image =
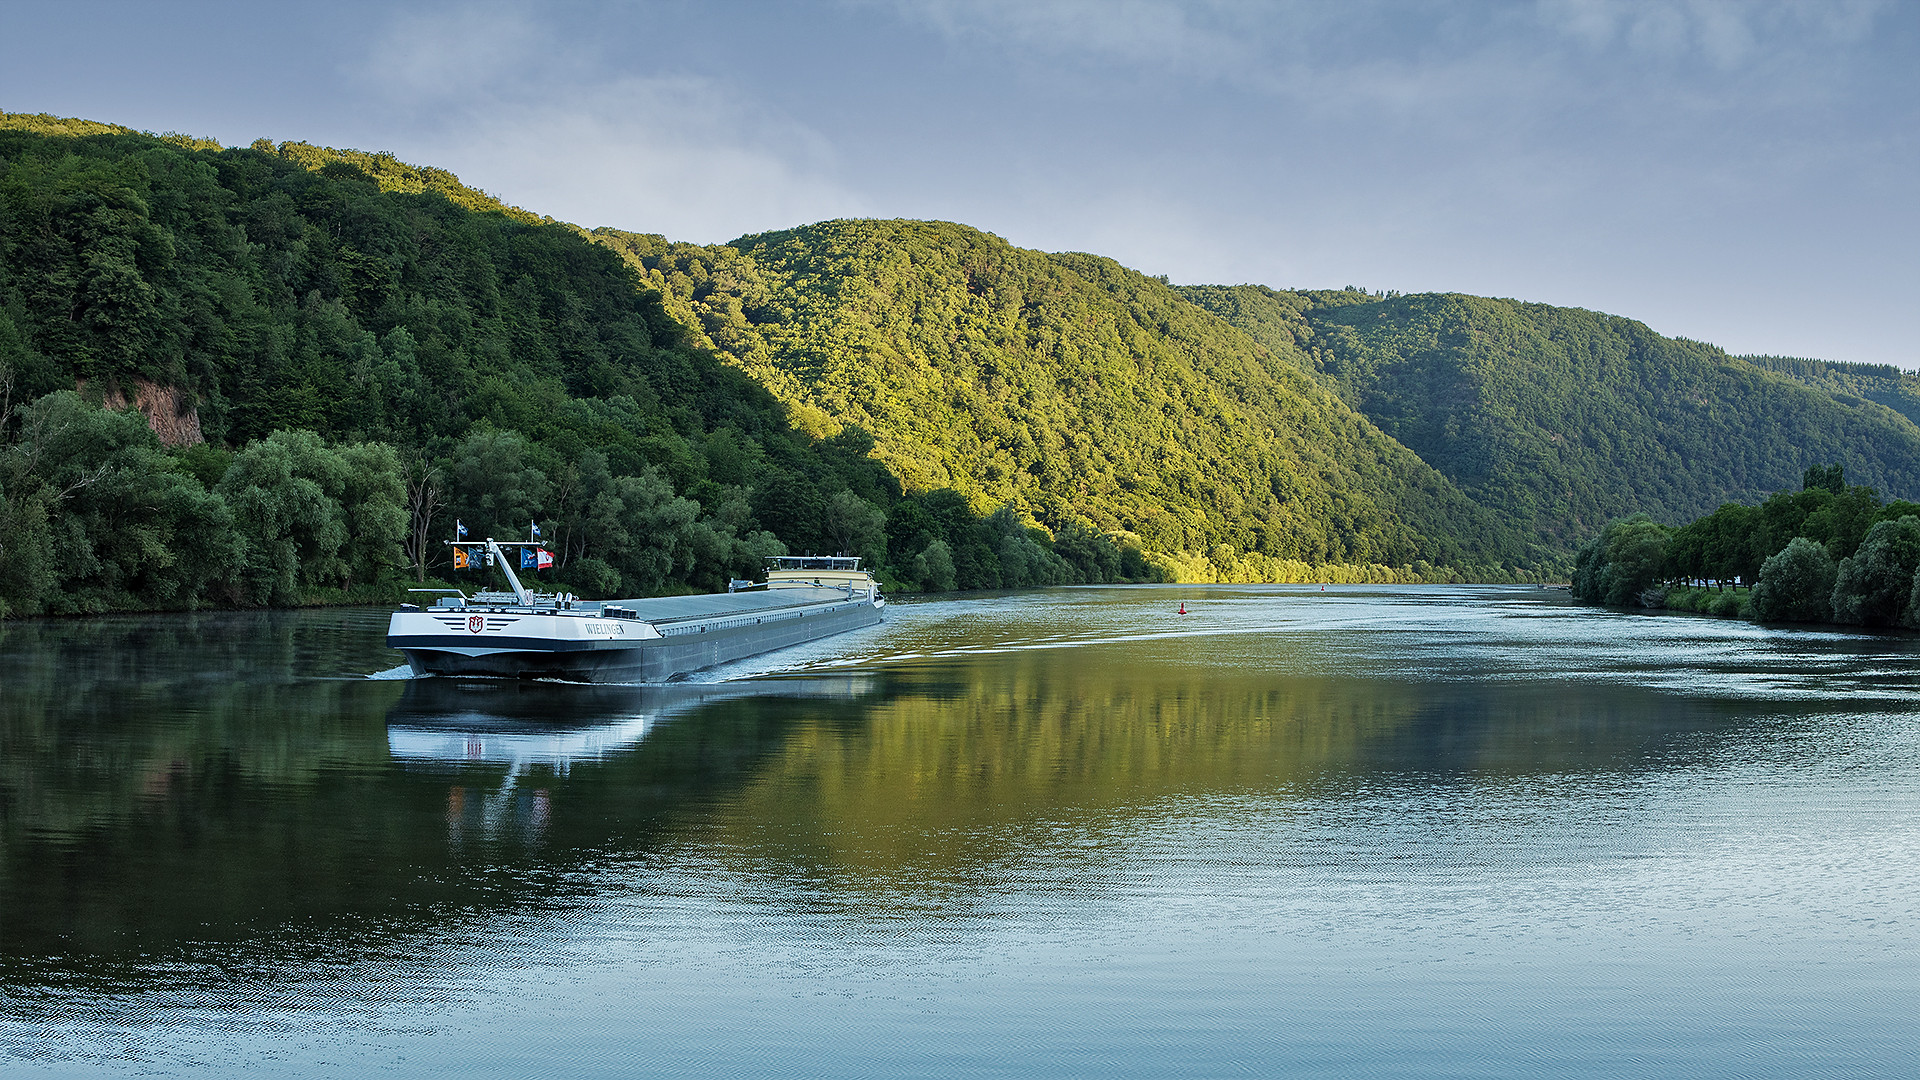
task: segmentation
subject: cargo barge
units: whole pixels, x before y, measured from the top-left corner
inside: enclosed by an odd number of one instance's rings
[[[503,548],[528,546],[490,540],[465,547],[482,548],[505,573],[512,591],[443,596],[427,607],[408,604],[392,615],[386,643],[404,654],[415,675],[561,680],[594,683],[656,683],[709,667],[881,623],[885,606],[877,581],[851,556],[782,556],[769,559],[764,583],[734,582],[725,594],[597,601],[585,601],[563,594],[536,594],[521,584]]]

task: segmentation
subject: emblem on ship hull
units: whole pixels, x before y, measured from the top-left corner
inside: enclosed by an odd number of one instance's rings
[[[483,631],[485,627],[485,620],[484,616],[478,615],[470,615],[467,620],[467,628],[472,632],[477,634]]]

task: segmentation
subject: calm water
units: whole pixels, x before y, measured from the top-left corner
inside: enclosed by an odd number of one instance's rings
[[[97,1074],[416,1075],[1166,1076],[1307,1075],[1879,1076],[1920,1074],[1920,640],[1594,612],[1535,588],[1091,588],[893,606],[888,624],[676,687],[485,686],[393,679],[377,611],[175,616],[0,625],[0,1068],[11,1078]]]

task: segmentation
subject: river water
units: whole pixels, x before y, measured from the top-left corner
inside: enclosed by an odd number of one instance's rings
[[[10,1078],[95,1075],[773,1076],[1882,1076],[1920,1071],[1920,639],[1594,611],[1535,588],[1096,587],[893,604],[887,624],[661,688],[400,680],[377,611],[177,615],[0,624],[0,1069]]]

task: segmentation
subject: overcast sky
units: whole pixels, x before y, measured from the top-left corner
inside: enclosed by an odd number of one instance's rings
[[[1792,2],[1241,3],[1158,0],[823,0],[819,3],[34,3],[0,0],[0,109],[83,117],[246,144],[260,137],[395,152],[542,214],[706,243],[842,215],[958,220],[1041,250],[1090,250],[1177,281],[1468,292],[1596,308],[1733,350],[1915,365],[1920,356],[1920,2]]]

